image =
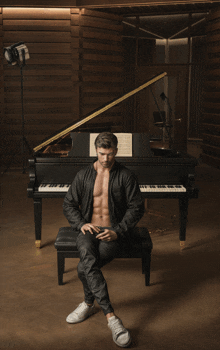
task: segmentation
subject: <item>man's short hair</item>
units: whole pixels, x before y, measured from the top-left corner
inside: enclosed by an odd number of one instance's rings
[[[109,132],[102,132],[96,137],[95,142],[95,148],[107,148],[105,149],[113,148],[117,148],[118,143],[118,139],[117,138],[113,133]]]

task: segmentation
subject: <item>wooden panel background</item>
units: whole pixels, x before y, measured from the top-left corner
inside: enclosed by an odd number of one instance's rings
[[[80,117],[84,115],[122,95],[123,91],[123,83],[124,79],[122,74],[123,70],[122,28],[122,19],[118,16],[82,9],[78,21],[78,28],[75,27],[76,19],[74,14],[71,15],[71,30],[79,35],[79,81],[81,82],[80,89]],[[90,122],[86,127],[90,127],[99,124],[111,127],[112,131],[123,131],[122,105],[118,105],[104,113]]]
[[[29,49],[30,59],[26,61],[26,65],[23,70],[24,92],[25,136],[32,150],[44,139],[55,133],[69,123],[76,121],[87,113],[121,95],[123,83],[122,70],[123,64],[121,38],[122,25],[119,17],[100,13],[94,11],[65,8],[3,8],[0,13],[0,44],[3,48],[23,40]],[[21,114],[21,94],[20,69],[18,65],[14,66],[8,65],[7,61],[1,57],[1,64],[0,69],[2,73],[0,82],[1,96],[1,106],[3,143],[2,154],[3,163],[7,164],[11,161],[11,166],[21,164],[21,157],[20,146],[22,133]],[[92,122],[96,124],[103,123],[107,125],[122,125],[120,107],[102,115]],[[31,155],[27,151],[26,159]]]
[[[24,90],[23,88],[24,104],[25,130],[25,136],[31,148],[72,120],[74,113],[78,116],[78,86],[74,87],[71,80],[72,72],[71,42],[70,19],[70,9],[40,9],[22,8],[24,9],[3,8],[3,31],[4,35],[3,40],[4,48],[20,41],[24,41],[29,51],[30,59],[26,61],[26,65],[23,70]],[[10,66],[4,59],[4,90],[5,112],[4,134],[7,139],[8,146],[3,155],[7,157],[8,152],[17,154],[12,161],[16,164],[20,162],[19,151],[19,143],[21,139],[21,95],[20,70],[18,66]]]
[[[203,148],[202,158],[205,163],[220,168],[220,7],[211,12],[208,19],[207,30],[207,69],[204,93],[203,112],[203,135],[202,133],[203,141],[202,150]]]
[[[204,80],[206,63],[206,37],[192,37],[192,63],[191,70],[190,75],[191,73],[190,100],[190,105],[188,127],[188,138],[195,139],[201,139],[201,124],[202,104],[202,100]]]
[[[3,39],[2,20],[2,9],[0,6],[0,130],[3,130],[4,120],[4,88],[3,69]],[[2,137],[2,133],[1,131],[0,144],[0,152],[2,153],[3,151],[4,141]]]

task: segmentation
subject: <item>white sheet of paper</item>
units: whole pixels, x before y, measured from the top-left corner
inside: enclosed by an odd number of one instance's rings
[[[117,157],[132,157],[132,133],[114,133],[114,134],[118,139],[118,152],[116,156]],[[91,133],[90,136],[90,155],[91,157],[95,157],[96,156],[96,152],[94,144],[94,142],[96,138],[99,134],[97,133]]]

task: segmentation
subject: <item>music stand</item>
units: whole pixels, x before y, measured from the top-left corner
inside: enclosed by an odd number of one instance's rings
[[[163,142],[165,141],[164,138],[164,130],[166,131],[169,138],[170,145],[172,144],[172,140],[170,132],[170,128],[172,128],[172,125],[166,122],[166,116],[165,111],[154,111],[153,114],[154,121],[154,125],[162,129],[163,129]]]

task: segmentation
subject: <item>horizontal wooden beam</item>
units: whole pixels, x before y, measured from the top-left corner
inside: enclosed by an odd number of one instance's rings
[[[220,123],[219,125],[213,124],[204,123],[203,122],[202,127],[204,131],[204,133],[207,133],[218,136],[219,134],[220,136]]]
[[[106,8],[104,7],[125,6],[148,6],[169,5],[192,4],[192,0],[147,0],[149,1],[143,0],[139,0],[136,2],[133,0],[105,0],[105,2],[102,0],[62,0],[62,2],[59,0],[47,0],[47,4],[45,6],[45,1],[41,0],[2,0],[2,7],[18,6],[27,7],[44,7],[42,8],[49,7],[79,7],[92,8],[99,7]],[[218,0],[206,1],[208,0],[193,0],[193,4],[199,3],[197,4],[205,3],[203,4],[212,3],[218,3]]]
[[[22,1],[18,2],[18,4],[13,6],[13,7],[18,6],[18,7],[12,9],[8,7],[9,5],[9,1],[5,0],[6,5],[0,5],[3,6],[7,6],[3,8],[4,19],[18,19],[16,18],[25,19],[36,19],[47,20],[51,19],[56,20],[64,20],[70,19],[70,9],[68,8],[56,9],[56,6],[53,6],[53,8],[48,8],[47,10],[47,6],[36,8],[33,12],[33,10],[30,5],[33,2],[29,1],[26,8],[19,8],[19,3],[22,3]],[[39,6],[34,6],[37,7]]]
[[[203,123],[214,124],[220,125],[218,124],[220,124],[220,114],[208,113],[204,113],[203,116]]]
[[[203,162],[211,166],[213,166],[219,168],[220,168],[220,159],[217,157],[213,157],[215,156],[208,155],[204,153],[202,153],[201,156]]]
[[[220,147],[220,136],[216,135],[215,135],[204,133],[205,134],[202,134],[204,144],[205,143],[209,143],[207,144],[214,145]]]
[[[215,155],[220,157],[220,148],[212,145],[204,144],[202,145],[203,153],[208,154]]]

